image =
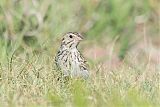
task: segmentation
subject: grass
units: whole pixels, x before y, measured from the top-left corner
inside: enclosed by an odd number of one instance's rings
[[[38,1],[16,0],[1,0],[0,3],[0,100],[0,106],[5,107],[49,107],[47,106],[64,107],[68,106],[75,107],[160,107],[160,79],[159,48],[159,4],[159,0],[136,0],[132,1],[118,0],[94,0],[66,1],[42,0]],[[61,40],[61,36],[63,33],[69,31],[77,31],[85,35],[85,41],[80,44],[79,48],[86,57],[89,64],[90,77],[87,81],[72,79],[65,83],[61,83],[57,81],[56,68],[54,64],[54,57]]]
[[[67,106],[84,107],[88,107],[92,106],[94,107],[98,106],[105,107],[107,106],[112,107],[126,107],[130,106],[135,107],[139,106],[146,107],[152,107],[159,106],[160,93],[159,92],[159,79],[160,75],[156,69],[152,69],[147,65],[131,65],[124,63],[122,65],[115,69],[110,70],[104,67],[99,68],[101,69],[93,68],[90,69],[91,73],[90,79],[86,81],[78,80],[71,80],[66,84],[61,83],[57,82],[57,78],[55,76],[55,72],[53,64],[53,57],[44,52],[45,53],[39,55],[35,54],[27,56],[27,53],[21,53],[21,55],[14,55],[10,57],[8,63],[1,63],[0,76],[1,76],[0,81],[0,94],[1,99],[0,106],[29,106],[33,107],[38,106],[58,106],[63,107]],[[96,65],[93,66],[96,67]]]

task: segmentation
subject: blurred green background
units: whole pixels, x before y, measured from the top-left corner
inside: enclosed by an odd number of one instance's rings
[[[160,37],[159,31],[160,27],[159,10],[159,0],[136,0],[132,1],[120,0],[81,0],[77,1],[71,0],[72,1],[62,0],[8,0],[1,0],[0,3],[0,48],[1,52],[0,59],[4,57],[8,51],[14,50],[20,48],[24,50],[29,47],[35,49],[49,49],[49,47],[53,47],[57,44],[56,41],[66,32],[72,31],[76,31],[81,33],[85,36],[87,41],[95,41],[102,44],[101,40],[105,41],[106,37],[112,39],[119,43],[118,46],[119,47],[118,54],[119,58],[123,59],[128,49],[144,36],[149,36],[156,40]],[[141,34],[139,29],[143,31],[146,34]]]

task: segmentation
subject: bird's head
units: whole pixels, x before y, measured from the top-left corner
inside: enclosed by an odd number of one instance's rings
[[[61,45],[67,47],[65,48],[73,49],[71,48],[76,48],[80,41],[84,39],[83,38],[81,34],[76,32],[69,32],[65,34],[64,34]]]

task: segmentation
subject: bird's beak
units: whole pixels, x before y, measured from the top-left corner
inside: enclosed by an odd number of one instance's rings
[[[82,35],[78,35],[77,39],[80,41],[84,39]]]

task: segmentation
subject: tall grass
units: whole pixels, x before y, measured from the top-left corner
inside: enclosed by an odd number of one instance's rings
[[[10,59],[8,63],[1,63],[0,75],[1,77],[0,87],[1,103],[0,101],[1,106],[58,106],[63,107],[67,106],[86,107],[106,106],[113,107],[125,107],[132,106],[152,107],[159,106],[160,93],[159,92],[159,79],[160,75],[156,70],[146,69],[144,65],[144,67],[136,65],[131,66],[126,64],[122,64],[119,68],[111,70],[104,68],[100,68],[98,72],[96,68],[90,69],[91,73],[90,79],[86,81],[80,80],[74,80],[76,79],[71,80],[66,83],[62,83],[57,81],[57,77],[55,77],[55,71],[52,58],[45,53],[42,55],[30,55],[27,60],[25,53],[19,56],[13,55],[11,59]],[[135,68],[139,68],[138,70]]]

